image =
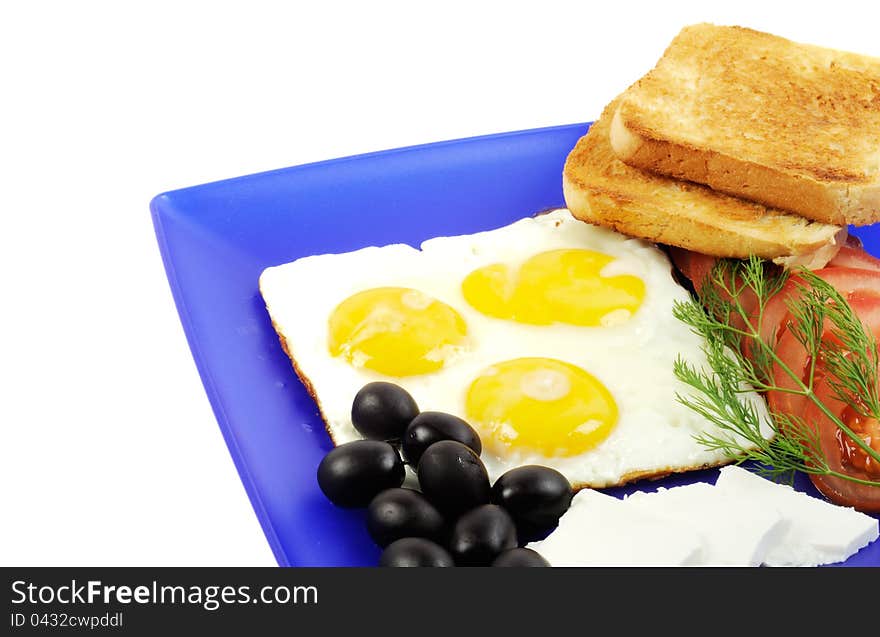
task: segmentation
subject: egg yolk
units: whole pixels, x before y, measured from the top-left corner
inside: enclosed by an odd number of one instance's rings
[[[644,282],[637,277],[629,275],[602,277],[599,272],[615,258],[598,252],[579,249],[560,249],[537,254],[527,260],[517,269],[504,264],[492,264],[471,272],[462,282],[462,292],[469,304],[482,313],[489,316],[533,325],[547,325],[558,322],[581,326],[609,326],[625,322],[641,305],[645,292]]]
[[[331,355],[342,357],[355,367],[363,367],[391,376],[400,377],[428,373],[441,369],[447,360],[464,346],[467,329],[465,321],[452,307],[417,290],[403,287],[380,287],[359,292],[342,301],[330,315],[328,344]]]
[[[502,455],[512,450],[537,451],[546,456],[572,456],[592,449],[608,436],[616,424],[618,417],[617,406],[611,394],[601,382],[581,368],[559,360],[546,358],[520,358],[494,364],[473,381],[466,394],[466,413],[470,422],[481,430],[484,444]]]

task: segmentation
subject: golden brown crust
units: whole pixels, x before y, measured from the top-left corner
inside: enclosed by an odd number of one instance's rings
[[[575,491],[588,488],[599,489],[619,487],[641,480],[660,480],[674,474],[678,474],[715,468],[731,464],[735,461],[732,459],[720,459],[720,461],[682,467],[671,467],[661,468],[644,471],[637,471],[624,474],[617,482],[609,483],[597,483],[577,482],[572,485]]]
[[[302,371],[288,348],[287,341],[272,321],[273,327],[278,335],[282,348],[290,360],[295,373],[316,405],[320,416],[326,430],[334,446],[338,444],[333,435],[333,432],[329,425],[320,403],[313,385],[310,380]]]
[[[677,180],[636,169],[621,162],[610,148],[609,133],[618,104],[617,99],[607,106],[600,118],[578,142],[567,158],[563,172],[563,187],[566,203],[573,215],[585,221],[609,227],[625,234],[721,257],[745,258],[753,254],[768,259],[809,254],[836,245],[836,239],[841,232],[840,227],[815,222],[752,202],[722,194],[702,185]]]
[[[309,378],[300,368],[288,345],[286,338],[270,315],[270,319],[273,329],[278,337],[282,349],[289,359],[296,375],[316,405],[325,429],[334,445],[338,444],[329,425],[313,385]]]
[[[750,29],[702,24],[684,28],[666,50],[656,67],[624,92],[610,140],[618,157],[634,167],[705,184],[716,190],[803,215],[808,218],[837,225],[866,225],[880,220],[880,59],[797,43]]]

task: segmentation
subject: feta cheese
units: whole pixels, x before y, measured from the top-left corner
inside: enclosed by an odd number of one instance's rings
[[[764,561],[767,566],[815,566],[843,561],[871,542],[878,538],[878,520],[853,509],[835,505],[763,478],[740,467],[730,466],[721,469],[715,488],[723,495],[749,503],[756,509],[775,510],[789,522],[786,532],[767,549]]]
[[[788,531],[789,523],[775,509],[755,507],[750,501],[728,495],[707,483],[697,483],[689,485],[668,489],[661,489],[654,493],[638,492],[628,497],[625,502],[643,512],[689,526],[699,533],[703,540],[702,565],[755,566],[761,565],[769,548],[778,545],[781,539]]]
[[[627,505],[626,501],[586,488],[576,494],[569,509],[562,517],[557,528],[543,541],[530,543],[528,547],[540,553],[553,567],[606,566],[679,566],[699,563],[703,539],[686,524],[668,520]]]

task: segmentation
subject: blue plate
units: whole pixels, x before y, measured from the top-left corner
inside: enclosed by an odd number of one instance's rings
[[[282,566],[355,566],[376,564],[379,553],[366,534],[363,512],[337,509],[320,494],[315,478],[318,462],[332,446],[314,403],[297,380],[273,330],[257,285],[262,269],[308,255],[348,250],[403,241],[415,245],[432,236],[461,234],[496,228],[545,208],[564,206],[560,177],[564,159],[589,124],[575,124],[424,145],[299,166],[163,193],[150,202],[154,224],[166,271],[186,336],[222,433],[277,561]],[[643,488],[714,479],[717,472],[704,471],[637,486]],[[851,565],[880,565],[879,541],[848,560]],[[872,253],[880,254],[880,228],[856,230]],[[807,480],[799,488],[812,489]]]

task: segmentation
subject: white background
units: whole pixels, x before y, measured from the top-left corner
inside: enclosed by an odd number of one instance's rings
[[[0,437],[0,565],[270,565],[275,563],[224,445],[183,336],[162,267],[148,211],[148,201],[158,192],[238,175],[373,150],[488,133],[592,120],[610,99],[650,68],[682,25],[702,21],[749,26],[799,40],[880,56],[880,5],[873,2],[698,2],[473,2],[284,2],[3,2],[0,11],[0,259],[2,266]]]

